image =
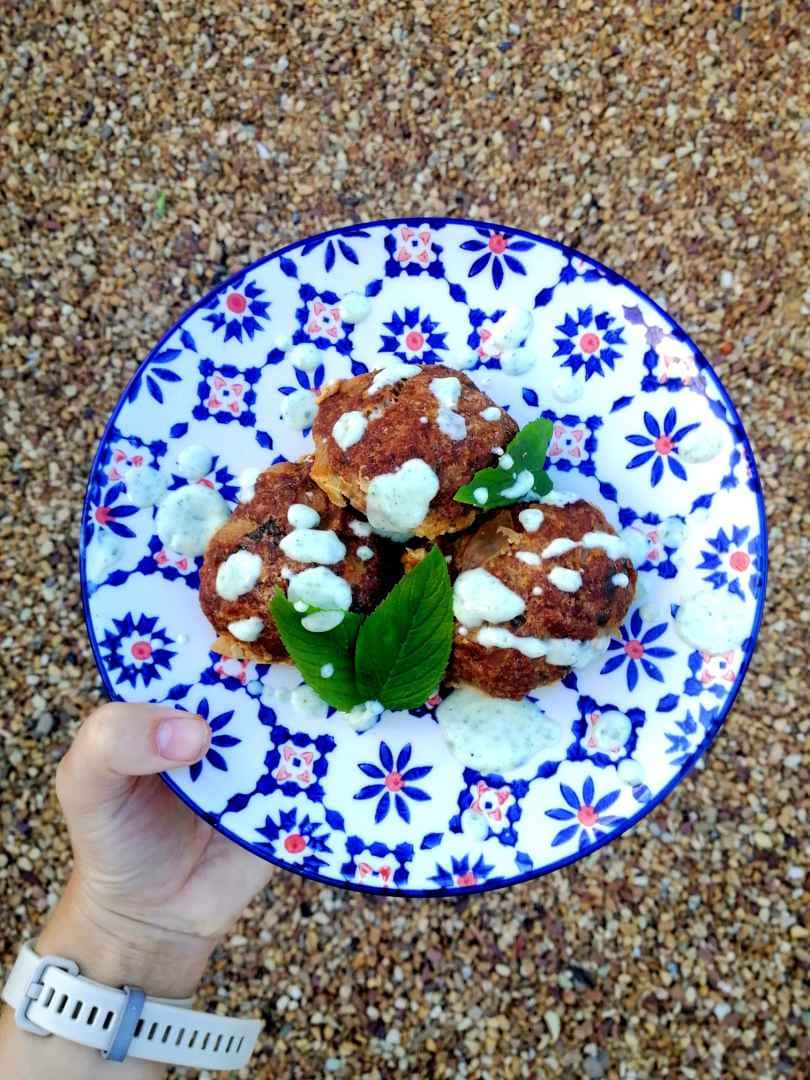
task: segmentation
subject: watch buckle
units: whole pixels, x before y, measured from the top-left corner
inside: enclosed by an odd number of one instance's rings
[[[15,1011],[15,1019],[17,1026],[33,1035],[42,1036],[49,1036],[50,1032],[36,1024],[28,1018],[28,1010],[32,1002],[38,1000],[44,988],[42,978],[46,970],[53,966],[73,976],[79,976],[79,967],[74,961],[58,956],[49,955],[39,959],[26,987],[21,1000]]]

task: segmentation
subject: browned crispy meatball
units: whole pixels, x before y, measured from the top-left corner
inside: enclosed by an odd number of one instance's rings
[[[616,535],[601,512],[583,499],[564,506],[525,503],[492,514],[453,545],[452,572],[457,575],[454,587],[456,615],[474,612],[467,621],[479,625],[467,626],[457,623],[448,681],[453,685],[469,684],[495,697],[522,698],[534,688],[560,680],[574,665],[551,663],[544,655],[528,656],[509,643],[521,638],[561,641],[549,655],[563,659],[572,642],[586,642],[614,631],[626,615],[635,590],[636,572],[628,557],[610,557],[603,544],[612,545],[603,534]],[[461,580],[464,573],[482,568],[515,594],[515,605],[525,604],[524,609],[507,621],[488,624],[483,593],[492,582],[478,575]],[[477,640],[482,622],[486,637],[499,641],[498,645],[483,644]],[[532,652],[532,641],[523,646]],[[530,532],[525,525],[538,526]]]
[[[398,561],[387,542],[371,535],[366,523],[353,511],[336,508],[309,478],[309,460],[278,464],[261,473],[255,484],[255,495],[248,503],[240,505],[209,541],[200,575],[200,604],[219,635],[211,648],[222,655],[265,662],[287,660],[287,655],[267,608],[277,586],[285,590],[292,576],[310,568],[314,564],[297,561],[282,551],[278,544],[294,530],[287,513],[294,504],[311,508],[319,515],[318,530],[332,530],[347,550],[344,559],[327,567],[351,586],[353,610],[370,612],[400,573]],[[223,564],[237,552],[252,553],[262,561],[257,584],[234,599],[225,599],[217,592],[217,576]],[[227,627],[252,620],[261,620],[262,627],[255,640],[238,639]],[[239,629],[248,639],[256,632],[257,622]]]
[[[464,374],[438,364],[416,369],[416,373],[374,390],[380,373],[368,373],[327,386],[320,396],[318,414],[312,429],[316,448],[311,476],[337,506],[347,502],[374,521],[374,505],[368,506],[369,486],[375,477],[396,472],[417,458],[434,472],[439,485],[422,520],[403,533],[430,538],[461,530],[474,521],[476,509],[453,500],[456,490],[471,479],[477,470],[496,463],[493,447],[504,448],[517,432],[517,424]],[[357,441],[353,442],[334,426],[354,422]],[[399,365],[400,369],[412,374],[413,366]],[[345,449],[336,441],[336,432]]]

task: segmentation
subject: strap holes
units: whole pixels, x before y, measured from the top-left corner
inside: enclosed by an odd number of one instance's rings
[[[181,1043],[185,1034],[186,1028],[180,1028],[178,1032],[177,1036],[175,1040],[175,1045],[179,1046]]]
[[[167,1025],[164,1030],[163,1035],[161,1041],[165,1044],[168,1040],[172,1030],[172,1025]]]
[[[62,1013],[66,1005],[68,1000],[67,995],[61,994],[56,1006],[55,1011],[58,1015]]]
[[[98,1006],[92,1006],[88,1015],[86,1023],[90,1026],[94,1023],[99,1011]]]
[[[214,1052],[218,1052],[222,1041],[223,1035],[219,1034],[216,1039],[213,1049]]]
[[[237,1053],[241,1051],[244,1041],[244,1036],[241,1036],[235,1049],[236,1054]]]
[[[207,1049],[208,1043],[210,1039],[210,1032],[206,1032],[203,1039],[201,1046],[201,1050],[205,1051]]]
[[[106,1015],[102,1026],[103,1030],[107,1030],[111,1025],[113,1021],[115,1015],[112,1011],[108,1011]]]
[[[133,1038],[137,1038],[141,1035],[144,1025],[143,1019],[139,1019],[136,1024],[135,1029],[133,1034]]]
[[[225,1047],[225,1053],[230,1053],[234,1040],[234,1036],[230,1036],[227,1043]]]
[[[45,988],[45,992],[43,997],[41,1003],[43,1007],[47,1007],[50,1003],[55,995],[55,991],[53,987],[49,986]]]
[[[189,1049],[193,1048],[196,1042],[199,1032],[196,1028],[192,1033],[188,1046]]]
[[[70,1018],[74,1021],[77,1019],[83,1007],[83,1001],[77,1001],[72,1011]]]
[[[150,1027],[147,1037],[148,1042],[149,1041],[153,1040],[158,1027],[158,1022],[153,1022]]]

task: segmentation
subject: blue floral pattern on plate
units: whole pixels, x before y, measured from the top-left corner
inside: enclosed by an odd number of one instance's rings
[[[165,776],[176,793],[216,828],[265,859],[321,882],[383,893],[442,895],[502,887],[555,869],[614,839],[666,796],[703,754],[727,715],[753,652],[764,596],[767,556],[764,512],[754,458],[743,428],[717,376],[685,333],[634,285],[584,255],[532,234],[490,223],[411,218],[349,226],[292,245],[237,273],[190,309],[144,362],[113,413],[89,477],[82,527],[82,585],[89,635],[105,686],[113,698],[157,700],[209,714],[213,742],[203,762]],[[196,442],[212,450],[212,470],[200,479],[234,506],[242,469],[298,457],[312,447],[309,432],[294,431],[281,420],[289,394],[393,362],[438,363],[465,345],[476,354],[469,375],[522,424],[543,415],[554,424],[548,462],[557,486],[577,491],[599,505],[616,529],[633,532],[647,553],[638,570],[643,592],[600,663],[532,695],[559,726],[559,737],[522,768],[501,777],[466,769],[449,754],[434,716],[436,700],[409,713],[384,714],[374,729],[357,736],[326,708],[302,707],[293,668],[221,659],[209,652],[213,635],[197,604],[200,561],[167,550],[156,536],[154,509],[131,504],[125,483],[135,469],[160,469],[171,488],[187,483],[174,467],[179,448]],[[700,590],[728,592],[747,631],[742,647],[719,654],[700,652],[681,640],[673,624],[684,598]],[[542,359],[531,372],[509,376],[491,339],[494,322],[512,304],[534,309],[536,324],[525,345]],[[724,432],[723,451],[707,464],[683,460],[683,441],[702,426]],[[349,291],[368,297],[373,317],[354,325],[343,318],[340,300]],[[297,369],[286,359],[284,342],[315,344],[320,361],[309,371]],[[556,397],[558,379],[575,386],[576,397]],[[682,527],[684,540],[673,540],[672,521]]]

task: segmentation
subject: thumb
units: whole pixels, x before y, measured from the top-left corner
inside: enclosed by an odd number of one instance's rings
[[[142,704],[109,703],[94,711],[83,723],[69,751],[60,764],[57,774],[57,793],[65,810],[95,807],[127,793],[134,777],[151,775],[181,764],[191,764],[203,757],[208,748],[211,733],[207,723],[198,715],[172,710],[165,707]]]

